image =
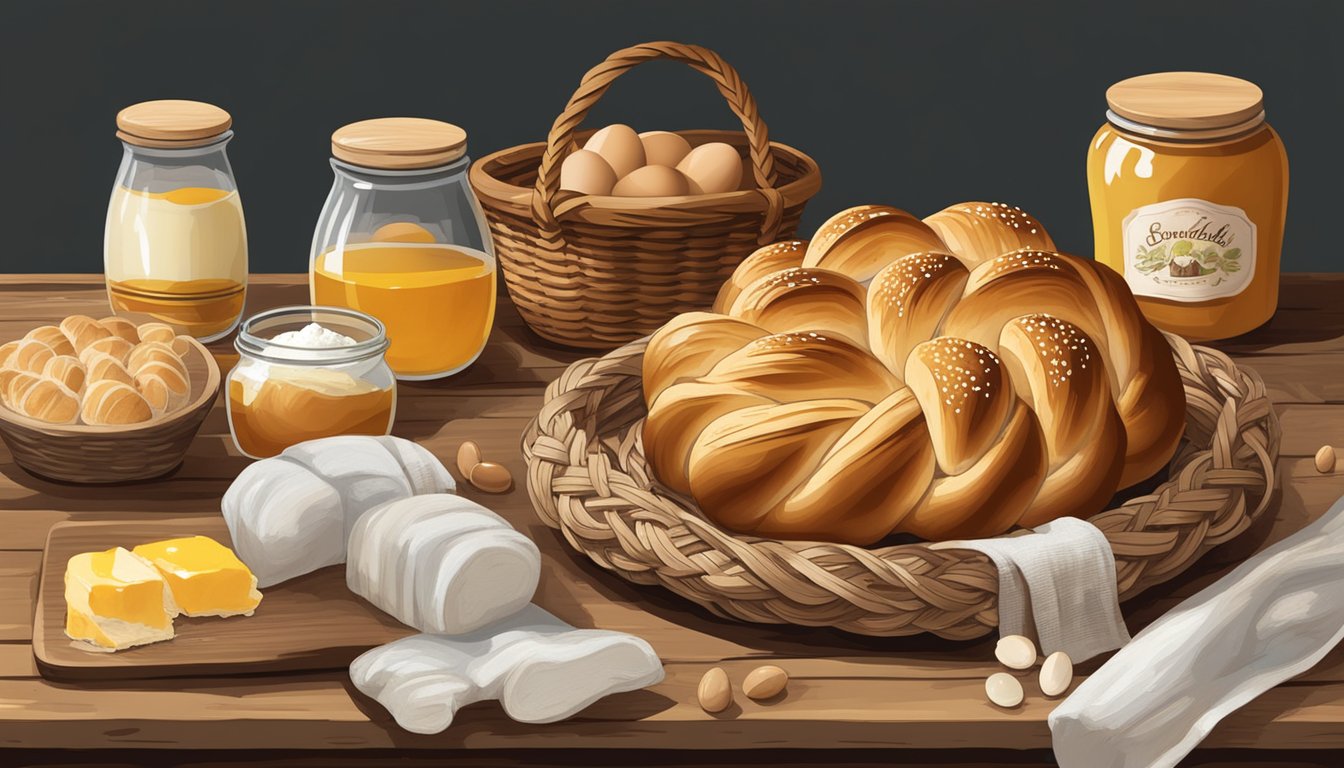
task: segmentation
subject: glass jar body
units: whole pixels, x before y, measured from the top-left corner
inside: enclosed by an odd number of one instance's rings
[[[228,375],[226,405],[232,437],[239,451],[252,458],[268,458],[295,444],[309,440],[340,435],[384,435],[390,432],[396,409],[396,379],[384,358],[388,340],[380,323],[361,313],[324,307],[287,307],[263,313],[245,321],[234,344],[241,358]],[[311,322],[355,340],[355,345],[324,348],[297,347],[272,341],[278,334],[300,330]]]
[[[470,160],[466,156],[448,166],[414,171],[386,171],[358,167],[333,159],[334,182],[316,227],[310,258],[310,293],[314,305],[348,307],[375,316],[386,326],[389,339],[388,362],[399,378],[411,380],[440,378],[462,371],[481,354],[493,325],[496,301],[496,260],[480,206],[465,177]]]
[[[1107,123],[1100,128],[1089,147],[1087,170],[1097,259],[1124,275],[1145,315],[1158,327],[1196,341],[1227,338],[1253,330],[1271,318],[1277,305],[1281,249],[1287,206],[1288,166],[1285,148],[1274,130],[1266,123],[1240,136],[1210,141],[1178,141],[1147,136]]]
[[[248,254],[245,223],[239,194],[225,148],[232,134],[226,134],[215,143],[199,147],[176,149],[150,148],[124,143],[123,156],[109,204],[104,237],[104,267],[112,312],[141,320],[150,318],[172,325],[177,331],[208,342],[225,336],[236,327],[244,308],[248,268]]]

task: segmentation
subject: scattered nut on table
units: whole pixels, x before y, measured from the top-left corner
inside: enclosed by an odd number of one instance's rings
[[[482,461],[482,456],[479,446],[474,442],[469,440],[463,442],[458,449],[456,457],[456,465],[460,473],[463,478],[469,478],[472,469]]]
[[[786,670],[774,665],[763,665],[755,669],[745,677],[743,684],[743,693],[752,700],[759,700],[768,699],[780,693],[787,685],[789,678]]]
[[[1048,697],[1059,696],[1067,690],[1073,678],[1073,667],[1071,659],[1064,651],[1056,651],[1048,656],[1043,663],[1040,672],[1039,680],[1042,693]]]
[[[1322,445],[1315,454],[1315,467],[1318,472],[1322,474],[1329,474],[1334,472],[1337,464],[1336,451],[1332,445]]]
[[[987,697],[995,705],[1006,708],[1011,708],[1020,705],[1024,698],[1024,690],[1019,680],[1011,674],[1004,672],[999,672],[990,675],[986,680],[985,687]]]
[[[1001,638],[998,642],[995,649],[995,656],[999,662],[1010,669],[1021,670],[1028,669],[1036,663],[1037,653],[1035,645],[1029,638],[1019,635],[1009,635]]]
[[[481,461],[472,468],[467,478],[470,483],[477,488],[488,493],[504,493],[512,487],[512,477],[507,467],[493,462]]]
[[[705,673],[698,686],[697,695],[699,704],[706,712],[717,713],[726,710],[733,702],[733,692],[726,672],[720,667],[714,667]]]

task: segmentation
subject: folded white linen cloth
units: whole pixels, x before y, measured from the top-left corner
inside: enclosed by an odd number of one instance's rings
[[[1114,557],[1103,532],[1084,520],[1066,517],[1044,524],[1023,535],[988,539],[944,542],[932,546],[939,548],[971,549],[985,553],[994,563],[999,573],[998,613],[1000,634],[1034,636],[1043,655],[1064,650],[1075,663],[1125,645],[1130,638],[1119,608]]]
[[[391,436],[337,436],[304,442],[285,449],[280,455],[252,463],[239,474],[221,500],[221,510],[239,557],[256,573],[259,587],[267,587],[329,565],[345,562],[347,538],[356,521],[368,510],[386,501],[428,493],[454,492],[454,479],[432,453],[414,442]]]
[[[349,675],[357,689],[381,703],[401,727],[414,733],[437,734],[450,726],[458,709],[474,702],[498,699],[511,719],[528,723],[548,723],[568,718],[606,695],[643,688],[663,680],[662,664],[648,643],[638,637],[614,631],[576,629],[535,605],[529,605],[503,621],[466,635],[452,636],[419,634],[368,651],[352,662]]]
[[[1343,497],[1319,520],[1246,561],[1227,575],[1153,622],[1074,691],[1049,717],[1055,755],[1062,768],[1168,768],[1175,765],[1204,738],[1222,718],[1270,688],[1313,667],[1344,637],[1344,504]]]
[[[352,591],[418,631],[439,634],[462,634],[515,614],[532,600],[540,575],[540,554],[535,544],[498,515],[473,501],[451,494],[426,494],[390,501],[371,509],[357,520],[348,542],[347,585]]]

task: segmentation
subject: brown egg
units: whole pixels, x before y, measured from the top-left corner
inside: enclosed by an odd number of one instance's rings
[[[612,168],[603,157],[595,152],[584,150],[578,150],[566,157],[561,166],[561,189],[591,195],[610,195],[618,178]]]
[[[644,149],[646,165],[661,165],[674,168],[691,150],[689,143],[678,134],[666,131],[650,131],[638,134]]]
[[[637,169],[617,182],[612,191],[613,195],[631,197],[658,197],[687,195],[690,190],[689,180],[680,172],[670,167],[658,165],[650,165]]]
[[[642,142],[634,130],[625,124],[613,124],[597,131],[588,139],[583,149],[599,154],[610,166],[618,179],[624,177],[636,169],[644,165],[646,161]]]
[[[677,168],[690,180],[692,194],[713,194],[733,191],[737,190],[742,176],[742,160],[736,149],[725,143],[713,142],[696,147],[678,163]]]

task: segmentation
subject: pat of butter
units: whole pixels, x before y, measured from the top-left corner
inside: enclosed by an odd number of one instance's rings
[[[97,650],[112,651],[170,639],[174,636],[172,617],[178,612],[164,579],[148,561],[121,547],[104,551],[82,553],[69,558],[65,575],[65,595],[67,603],[66,634],[73,639],[91,644]]]
[[[162,575],[180,612],[188,616],[218,616],[251,615],[261,600],[263,595],[256,589],[257,579],[233,551],[214,540],[204,536],[192,536],[149,543],[135,547],[132,553],[151,563]]]

